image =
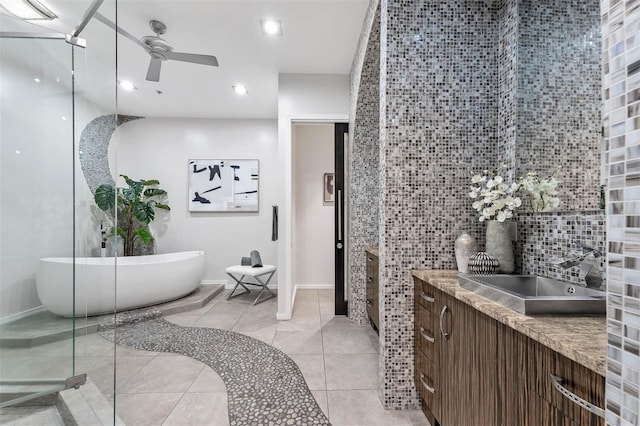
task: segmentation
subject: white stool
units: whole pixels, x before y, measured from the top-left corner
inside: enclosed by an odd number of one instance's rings
[[[250,291],[245,285],[250,285],[257,286],[262,288],[252,305],[255,305],[276,296],[267,286],[276,271],[276,267],[272,265],[266,265],[259,267],[237,265],[226,268],[226,273],[237,283],[231,293],[227,296],[227,300],[240,295],[250,293]],[[242,286],[245,291],[235,295],[233,294],[239,286]],[[251,277],[257,281],[257,283],[242,281],[246,277]],[[269,293],[269,297],[259,300],[263,292]],[[260,277],[268,274],[266,282],[263,282]],[[240,275],[240,278],[235,277]]]

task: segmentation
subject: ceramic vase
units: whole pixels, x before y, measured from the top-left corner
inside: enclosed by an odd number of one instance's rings
[[[494,257],[490,255],[485,252],[480,252],[473,255],[469,260],[468,265],[469,273],[479,275],[488,275],[495,274],[497,271],[499,263]]]
[[[496,258],[499,262],[498,271],[500,273],[512,273],[514,270],[514,258],[512,241],[511,236],[511,222],[508,221],[500,222],[492,220],[487,222],[486,241],[486,252]]]
[[[459,272],[464,273],[469,273],[468,265],[469,259],[472,255],[476,254],[478,250],[478,245],[476,240],[472,236],[467,233],[463,233],[456,239],[455,244],[455,253],[457,266]]]

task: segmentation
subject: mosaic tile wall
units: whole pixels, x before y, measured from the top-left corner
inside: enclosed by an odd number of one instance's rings
[[[604,116],[608,171],[607,224],[608,262],[607,269],[608,299],[608,353],[606,399],[607,423],[611,425],[640,425],[640,254],[640,9],[638,1],[601,0],[603,31],[603,75]]]
[[[563,207],[573,210],[597,209],[599,204],[600,172],[601,104],[593,99],[600,99],[601,87],[600,61],[601,55],[601,42],[598,0],[519,0],[518,82],[517,87],[518,108],[517,115],[517,173],[521,175],[533,170],[546,175],[556,166],[561,166],[559,177],[562,183],[559,189]]]
[[[409,270],[417,268],[455,269],[453,242],[462,232],[471,232],[483,246],[485,228],[477,220],[466,195],[471,173],[506,162],[515,173],[517,155],[518,109],[519,0],[506,0],[490,3],[468,0],[433,2],[405,0],[382,0],[365,55],[357,97],[352,164],[352,215],[351,275],[352,288],[350,314],[355,322],[366,320],[364,305],[364,246],[378,242],[380,254],[380,283],[381,401],[389,409],[415,408],[417,403],[413,381],[413,285]],[[564,214],[521,214],[517,249],[520,270],[577,280],[576,271],[560,272],[533,266],[540,256],[560,255],[572,248],[571,241],[601,245],[605,237],[603,215],[599,212]],[[576,167],[572,160],[559,155],[567,168]],[[379,131],[379,158],[376,163],[374,152]],[[383,71],[376,80],[375,67]],[[379,48],[379,57],[370,53]]]
[[[586,283],[579,276],[579,268],[562,269],[549,262],[554,259],[578,252],[578,244],[596,248],[604,253],[606,244],[606,218],[603,211],[592,211],[588,212],[554,213],[520,213],[517,218],[517,241],[515,245],[516,272],[550,277],[583,285]],[[605,256],[593,261],[597,266],[605,284]]]
[[[517,84],[517,71],[518,15],[518,0],[502,0],[497,11],[497,17],[499,37],[498,68],[498,143],[496,155],[497,159],[496,166],[504,164],[508,166],[506,176],[511,182],[515,178],[516,162],[517,102],[516,94]]]
[[[348,248],[349,252],[349,317],[352,322],[359,324],[368,324],[368,317],[366,311],[366,260],[364,251],[366,246],[378,246],[379,172],[379,134],[380,76],[380,9],[378,1],[372,1],[363,26],[363,34],[360,41],[361,47],[361,57],[356,56],[351,74],[352,98],[356,99],[355,111],[351,113],[352,122],[351,126],[352,142],[350,153],[351,162],[349,176],[350,187],[349,198],[349,221],[350,227]]]
[[[600,99],[601,84],[600,67],[601,43],[598,0],[501,0],[498,11],[500,43],[499,62],[499,137],[498,164],[507,164],[512,178],[534,171],[543,176],[550,175],[556,166],[562,166],[558,175],[563,184],[559,188],[563,210],[590,210],[599,208],[601,123],[601,105],[593,99]],[[594,170],[585,175],[584,170]]]
[[[381,49],[382,67],[381,84],[384,89],[381,111],[380,182],[380,283],[381,397],[384,407],[390,409],[416,408],[418,403],[413,380],[413,284],[410,271],[417,268],[455,268],[454,241],[465,229],[478,234],[480,229],[467,196],[471,171],[486,168],[485,159],[494,152],[497,138],[497,31],[495,10],[488,9],[484,2],[465,0],[438,2],[407,0],[382,0]]]

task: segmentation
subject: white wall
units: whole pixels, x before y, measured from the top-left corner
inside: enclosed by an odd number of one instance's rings
[[[349,75],[303,74],[279,74],[278,120],[278,161],[282,171],[281,180],[278,184],[282,191],[279,198],[280,212],[280,230],[278,250],[279,291],[278,296],[278,319],[290,319],[293,306],[294,288],[292,284],[292,154],[291,124],[296,121],[341,122],[348,122],[349,114]]]
[[[276,243],[271,241],[271,206],[275,205],[278,193],[277,134],[276,121],[272,120],[148,118],[127,123],[117,129],[112,139],[117,157],[117,172],[135,179],[159,179],[161,188],[167,191],[171,213],[158,215],[151,228],[156,236],[158,253],[163,253],[203,249],[206,253],[205,280],[226,280],[225,267],[240,263],[241,256],[248,256],[251,250],[259,250],[264,263],[277,265]],[[259,213],[209,213],[188,211],[188,159],[258,159],[260,170],[259,197],[260,209]],[[272,285],[278,280],[274,277]]]
[[[334,172],[334,126],[330,124],[296,124],[292,126],[293,172],[293,205],[292,216],[294,222],[292,236],[293,243],[292,284],[299,287],[334,286],[335,278],[334,223],[334,202],[327,203],[323,202],[323,174]]]

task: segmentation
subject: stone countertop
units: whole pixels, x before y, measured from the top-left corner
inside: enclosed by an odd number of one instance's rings
[[[379,251],[377,247],[371,246],[366,246],[365,249],[365,251],[377,257],[379,257]]]
[[[457,279],[457,271],[449,270],[414,270],[413,275],[496,320],[537,341],[551,349],[603,376],[606,374],[607,340],[606,316],[597,316],[523,315],[482,296],[476,294],[459,286]]]

